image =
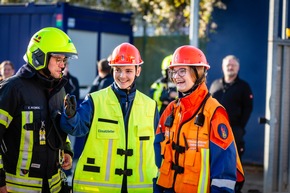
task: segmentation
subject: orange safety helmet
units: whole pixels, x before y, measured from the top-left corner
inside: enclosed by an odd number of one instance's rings
[[[118,66],[135,65],[139,65],[143,64],[140,54],[137,48],[133,45],[129,43],[122,43],[114,49],[112,54],[110,58],[109,65],[112,66]]]
[[[186,46],[182,46],[176,49],[173,55],[172,61],[169,67],[170,68],[177,66],[203,66],[208,70],[210,67],[204,54],[201,50],[193,46],[189,45],[184,45]]]

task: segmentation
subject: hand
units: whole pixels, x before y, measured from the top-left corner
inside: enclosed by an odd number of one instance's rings
[[[4,187],[0,187],[0,193],[8,193],[6,186],[2,186]]]
[[[69,154],[65,153],[64,156],[64,160],[62,166],[62,167],[64,170],[68,170],[72,168],[72,158]]]
[[[169,94],[169,97],[172,99],[176,99],[178,95],[179,94],[175,91],[171,91]]]
[[[73,117],[76,113],[76,105],[77,107],[76,97],[73,95],[71,95],[67,94],[64,99],[64,107],[65,113],[69,119],[70,118]]]

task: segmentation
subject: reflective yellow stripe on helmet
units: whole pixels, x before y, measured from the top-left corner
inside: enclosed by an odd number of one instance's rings
[[[22,172],[22,170],[27,170],[28,172],[30,165],[32,156],[33,142],[33,130],[28,130],[24,129],[26,124],[28,123],[32,123],[33,121],[33,112],[31,111],[23,111],[22,114],[22,124],[20,145],[19,156],[18,160],[17,167],[18,168],[16,172],[17,175],[24,175]]]
[[[202,159],[201,166],[200,175],[198,189],[198,193],[207,193],[208,191],[209,173],[209,155],[209,149],[201,149],[201,161]]]
[[[8,127],[12,120],[13,119],[11,115],[10,116],[8,112],[3,110],[4,109],[0,109],[0,124],[4,125],[6,129],[7,127],[8,129]]]

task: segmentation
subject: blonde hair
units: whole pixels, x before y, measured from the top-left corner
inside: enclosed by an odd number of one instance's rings
[[[13,71],[13,74],[9,75],[9,77],[14,74],[15,70],[14,65],[11,61],[7,60],[3,61],[0,65],[0,73],[2,73],[3,69],[4,71],[5,66],[10,66]],[[0,74],[0,79],[1,81],[7,78],[8,78],[7,76],[6,78],[4,74]]]
[[[7,60],[6,60],[4,61],[0,64],[0,68],[1,70],[4,66],[9,65],[11,66],[14,71],[14,65],[11,61]]]

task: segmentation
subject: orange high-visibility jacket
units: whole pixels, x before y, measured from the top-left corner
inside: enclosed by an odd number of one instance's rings
[[[160,172],[157,183],[164,188],[174,188],[175,193],[200,192],[211,192],[211,186],[222,190],[234,191],[236,181],[244,181],[244,176],[242,166],[237,153],[233,135],[225,109],[213,98],[209,96],[205,83],[203,83],[191,94],[182,98],[175,102],[170,103],[162,115],[159,124],[161,133],[164,133],[165,139],[161,144],[161,153],[164,158],[160,168]],[[199,125],[195,124],[198,113],[200,118],[204,114],[204,120],[203,125]],[[170,116],[173,118],[172,125],[170,123]]]

